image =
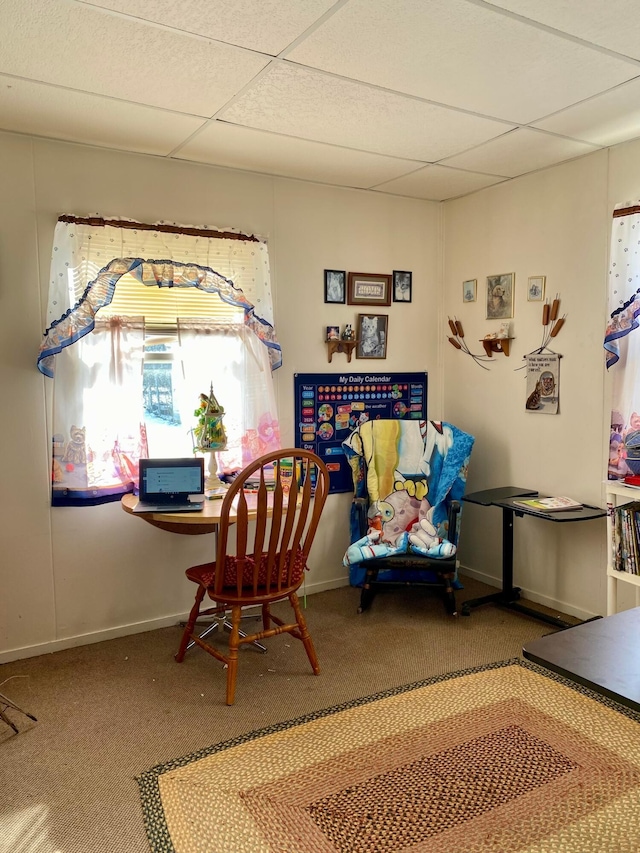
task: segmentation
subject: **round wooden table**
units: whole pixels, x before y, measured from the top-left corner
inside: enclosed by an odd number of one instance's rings
[[[174,533],[194,535],[213,533],[218,529],[222,499],[206,500],[202,510],[198,512],[174,513],[132,513],[138,502],[138,497],[132,494],[125,494],[121,500],[121,505],[125,512],[129,513],[161,529]]]
[[[138,497],[131,494],[125,494],[121,500],[121,505],[124,511],[168,532],[191,535],[207,534],[216,532],[220,521],[220,513],[223,501],[220,497],[213,500],[205,500],[203,508],[200,512],[192,512],[172,513],[168,512],[142,513],[132,513],[138,502]],[[255,517],[256,511],[252,511],[250,506],[249,517]],[[249,503],[254,496],[250,495],[246,497]],[[230,522],[233,522],[233,514],[230,514]]]

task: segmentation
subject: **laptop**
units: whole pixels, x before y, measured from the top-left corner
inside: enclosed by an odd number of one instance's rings
[[[133,513],[156,512],[197,512],[202,510],[204,502],[204,458],[188,457],[190,458],[154,459],[139,459],[139,503],[133,508]]]

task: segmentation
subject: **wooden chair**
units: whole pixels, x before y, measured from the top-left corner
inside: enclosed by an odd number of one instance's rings
[[[187,578],[198,585],[196,596],[175,660],[182,663],[188,645],[193,642],[227,665],[227,705],[234,703],[239,646],[286,632],[302,642],[314,673],[319,674],[319,664],[296,593],[303,581],[309,553],[329,490],[329,475],[325,464],[314,453],[299,449],[285,449],[265,454],[240,472],[223,498],[215,561],[192,567],[186,571]],[[228,644],[228,654],[224,654],[195,633],[195,624],[199,616],[218,614],[231,610],[231,628]],[[241,608],[261,604],[262,614],[262,630],[252,634],[240,632]],[[287,623],[270,612],[270,604],[288,598],[295,620]],[[214,602],[215,606],[200,610],[205,594]]]

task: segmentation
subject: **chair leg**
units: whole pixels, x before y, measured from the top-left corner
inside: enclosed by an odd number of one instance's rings
[[[444,587],[444,601],[446,610],[449,615],[458,616],[457,606],[456,602],[455,593],[452,583],[453,576],[444,576],[443,574],[442,579]]]
[[[199,614],[201,604],[206,591],[202,585],[199,585],[196,595],[195,602],[192,608],[186,625],[183,634],[179,649],[174,659],[178,662],[183,661],[190,638],[193,633],[196,621]]]
[[[319,663],[312,640],[307,627],[306,621],[302,612],[297,594],[293,592],[289,595],[289,599],[295,614],[297,623],[300,631],[300,638],[303,643],[314,674],[318,675],[320,671]]]
[[[268,631],[271,626],[271,620],[270,607],[268,603],[262,604],[262,614],[263,630]]]
[[[238,651],[240,643],[240,632],[239,628],[241,619],[242,608],[239,604],[232,607],[232,627],[229,638],[229,652],[227,660],[227,676],[226,705],[234,705],[238,662]]]
[[[362,587],[359,607],[357,612],[362,613],[369,609],[375,597],[375,592],[372,585],[376,581],[378,574],[378,569],[370,567],[368,567],[366,573],[365,580]]]

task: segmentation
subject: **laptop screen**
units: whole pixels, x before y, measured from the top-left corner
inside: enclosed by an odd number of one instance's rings
[[[185,500],[190,494],[204,494],[204,460],[200,458],[177,458],[175,459],[140,459],[140,500],[153,502],[174,501],[179,498]]]

